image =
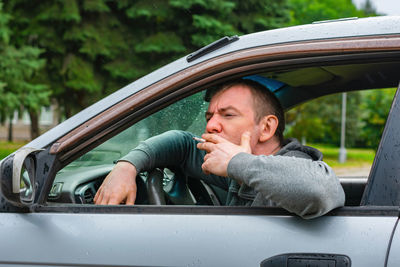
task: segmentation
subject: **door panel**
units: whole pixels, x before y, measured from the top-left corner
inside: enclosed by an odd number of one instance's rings
[[[23,214],[1,213],[0,218],[0,255],[0,266],[13,264],[28,266],[44,265],[49,266],[73,266],[87,264],[97,265],[160,266],[259,266],[263,260],[280,254],[291,253],[324,253],[345,255],[350,258],[353,266],[383,266],[388,242],[397,217],[379,217],[325,216],[317,219],[307,220],[290,216],[243,215],[212,215],[168,214],[164,215],[144,214],[85,214],[63,213],[35,213]]]
[[[394,233],[390,250],[389,254],[387,267],[396,267],[400,266],[400,230],[398,224],[396,224],[396,229]]]

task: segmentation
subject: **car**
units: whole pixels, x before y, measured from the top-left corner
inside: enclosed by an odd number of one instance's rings
[[[346,195],[346,205],[318,218],[305,220],[279,207],[234,207],[221,205],[226,192],[203,182],[194,182],[166,169],[142,173],[138,179],[138,197],[135,205],[93,205],[93,198],[100,184],[118,159],[127,153],[141,141],[168,130],[177,129],[200,134],[204,131],[204,111],[203,90],[227,80],[254,75],[272,81],[271,90],[280,100],[286,111],[299,104],[325,95],[360,90],[398,87],[400,79],[400,16],[383,16],[382,17],[341,19],[266,31],[240,36],[227,36],[187,56],[177,60],[143,77],[99,101],[40,136],[1,161],[0,178],[1,189],[0,202],[0,265],[25,266],[305,266],[400,266],[400,230],[398,225],[400,197],[400,100],[399,89],[395,95],[370,173],[367,178],[340,179]]]

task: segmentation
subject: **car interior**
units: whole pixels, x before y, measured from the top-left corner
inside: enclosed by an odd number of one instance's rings
[[[47,202],[49,206],[60,203],[93,204],[93,199],[97,190],[118,159],[126,154],[143,140],[171,129],[176,129],[189,131],[197,135],[201,135],[205,123],[204,114],[208,104],[203,100],[204,92],[200,91],[186,98],[182,99],[138,122],[61,168],[57,173],[48,195]],[[393,88],[397,88],[399,81],[400,60],[388,57],[383,63],[372,59],[366,62],[331,63],[320,66],[303,66],[286,69],[252,73],[247,73],[243,76],[255,76],[272,84],[269,88],[280,100],[285,109],[288,110],[300,104],[326,95],[359,90]],[[170,169],[164,168],[142,173],[137,177],[138,191],[136,204],[151,205],[208,205],[215,206],[224,205],[227,192],[213,185],[206,184],[202,181],[188,177],[181,173],[173,173]],[[369,177],[339,177],[346,195],[346,206],[359,206]]]

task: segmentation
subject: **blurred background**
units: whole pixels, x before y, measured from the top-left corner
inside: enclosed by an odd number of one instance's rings
[[[0,160],[29,141],[98,100],[152,71],[226,35],[237,35],[318,21],[350,17],[363,17],[385,15],[400,15],[400,1],[396,0],[185,0],[55,0],[48,1],[36,0],[0,0]],[[347,163],[337,162],[340,141],[341,109],[342,99],[340,95],[324,97],[312,103],[299,106],[287,113],[287,125],[286,136],[296,137],[304,143],[315,146],[322,150],[328,163],[334,166],[360,167],[371,166],[395,89],[388,89],[377,92],[371,91],[351,93],[347,95],[346,132]],[[321,115],[330,114],[329,119],[322,121]]]

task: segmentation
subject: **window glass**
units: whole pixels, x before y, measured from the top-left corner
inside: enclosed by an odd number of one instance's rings
[[[93,198],[104,177],[110,172],[116,161],[125,155],[142,141],[171,129],[175,129],[187,131],[200,135],[204,132],[205,124],[205,112],[208,105],[203,99],[203,93],[200,92],[177,102],[155,113],[130,127],[72,162],[57,173],[48,197],[48,200],[52,202],[73,203],[93,203]]]
[[[157,135],[169,130],[174,129],[189,131],[199,135],[204,132],[205,122],[204,114],[208,104],[203,99],[203,93],[200,92],[175,103],[135,124],[97,147],[88,153],[79,158],[67,166],[66,169],[82,166],[93,166],[107,164],[111,164],[116,160],[127,154],[133,148],[137,146],[140,142],[149,138],[149,137]]]

